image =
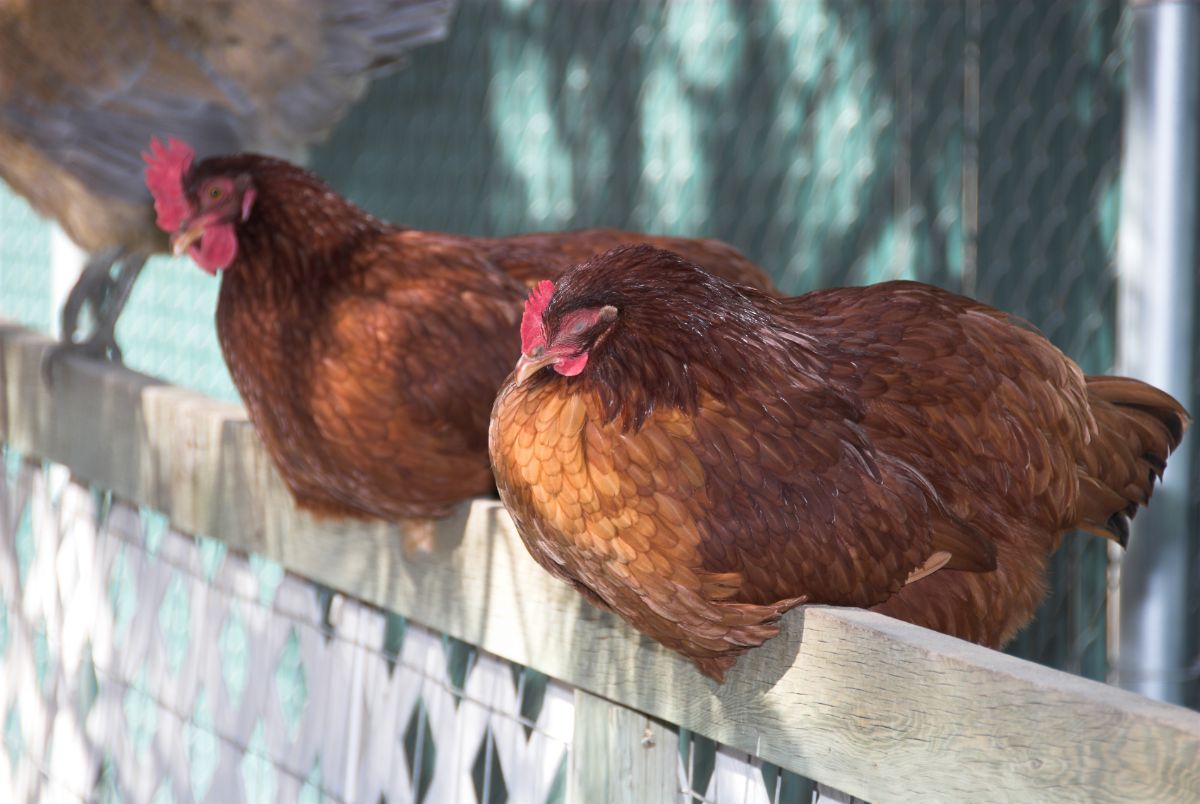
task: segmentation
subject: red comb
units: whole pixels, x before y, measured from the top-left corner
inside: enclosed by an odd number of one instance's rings
[[[190,168],[195,153],[186,143],[170,137],[165,148],[156,137],[151,137],[150,150],[142,152],[142,158],[146,162],[145,181],[154,198],[158,226],[168,232],[174,232],[188,215],[190,207],[183,190],[184,177]]]
[[[521,326],[522,352],[527,353],[534,347],[545,342],[545,335],[543,327],[542,317],[550,301],[554,291],[554,282],[547,280],[543,280],[536,285],[530,293],[525,305]]]

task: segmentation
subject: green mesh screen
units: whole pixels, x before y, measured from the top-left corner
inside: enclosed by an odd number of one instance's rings
[[[1027,318],[1091,372],[1108,369],[1113,355],[1114,234],[1117,209],[1124,29],[1118,0],[969,0],[954,2],[776,0],[692,2],[463,0],[446,43],[413,52],[408,69],[376,83],[311,163],[339,189],[382,217],[414,226],[482,234],[601,225],[722,237],[757,259],[789,291],[899,277],[919,278],[975,295]],[[211,329],[217,282],[188,264],[158,261],[149,268],[118,331],[131,365],[219,395],[232,394]],[[1101,679],[1106,674],[1104,545],[1071,538],[1054,564],[1054,593],[1013,652]],[[0,314],[45,327],[50,320],[47,233],[20,203],[0,195]]]
[[[50,229],[23,200],[0,182],[0,315],[40,329],[49,329],[52,317],[50,279]]]

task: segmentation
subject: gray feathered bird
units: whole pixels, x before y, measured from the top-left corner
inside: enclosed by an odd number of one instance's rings
[[[64,341],[75,342],[82,308],[90,303],[96,323],[94,332],[69,348],[94,356],[121,357],[114,336],[115,322],[148,255],[167,250],[167,237],[156,227],[140,152],[152,136],[182,138],[194,147],[197,157],[253,150],[297,159],[306,146],[322,138],[363,92],[369,80],[399,63],[408,50],[444,38],[455,0],[258,0],[253,3],[197,3],[192,0],[0,0],[0,177],[44,215],[55,219],[90,258],[61,312]]]

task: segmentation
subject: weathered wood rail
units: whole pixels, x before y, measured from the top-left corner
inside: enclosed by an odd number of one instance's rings
[[[14,325],[0,324],[0,439],[25,453],[67,465],[82,479],[165,513],[179,530],[218,538],[234,549],[264,554],[289,570],[551,675],[582,690],[581,717],[606,718],[598,697],[703,734],[866,800],[975,800],[1200,801],[1200,714],[1039,666],[862,610],[809,606],[786,615],[783,635],[743,658],[722,687],[700,676],[688,662],[637,635],[620,620],[595,610],[531,562],[502,507],[496,501],[476,500],[439,525],[439,546],[434,554],[406,560],[397,528],[386,524],[319,522],[295,510],[241,409],[114,366],[66,360],[48,389],[41,380],[41,360],[52,341]],[[601,752],[616,766],[631,749],[611,744]],[[572,787],[595,789],[597,781],[573,777]],[[667,733],[649,722],[657,740]],[[640,735],[645,716],[633,716]],[[609,720],[630,719],[618,709]],[[643,776],[664,772],[648,766]]]

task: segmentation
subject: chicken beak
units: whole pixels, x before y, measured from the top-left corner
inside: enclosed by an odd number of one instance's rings
[[[192,245],[204,235],[204,223],[200,221],[195,221],[190,223],[183,229],[171,235],[170,242],[173,255],[178,257],[187,252],[191,245]]]
[[[558,355],[545,353],[535,358],[526,354],[522,354],[516,366],[515,373],[515,383],[518,387],[523,384],[541,369],[555,362]]]

